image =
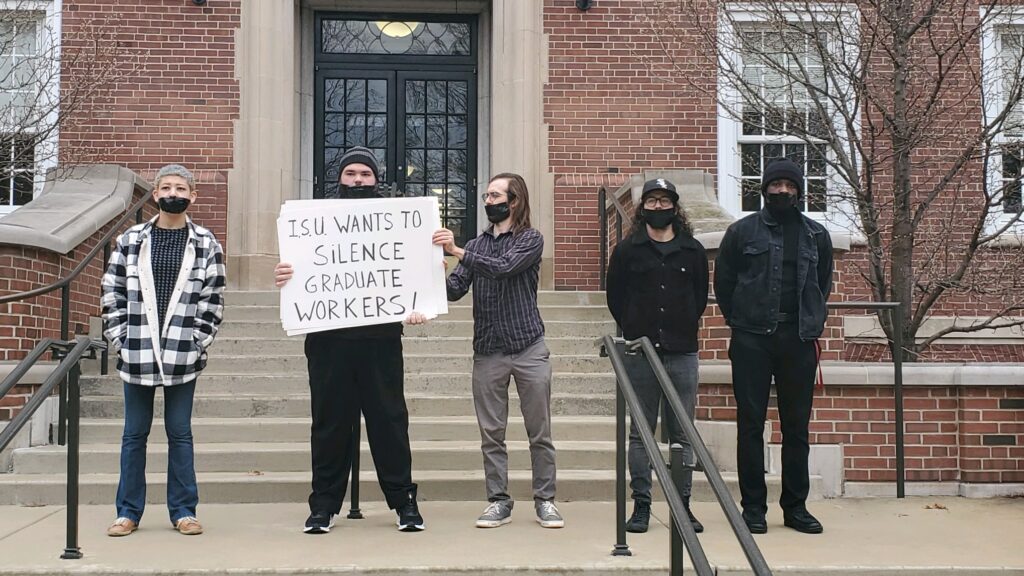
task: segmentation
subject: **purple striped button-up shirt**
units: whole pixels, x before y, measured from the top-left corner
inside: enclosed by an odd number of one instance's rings
[[[449,301],[459,300],[473,287],[474,351],[479,354],[512,353],[520,352],[543,337],[544,329],[537,303],[539,272],[544,239],[536,229],[528,228],[516,234],[508,232],[495,237],[492,226],[478,237],[467,243],[462,261],[447,279],[447,294]]]

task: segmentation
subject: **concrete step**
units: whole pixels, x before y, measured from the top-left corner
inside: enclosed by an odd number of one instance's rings
[[[201,394],[194,397],[193,418],[217,417],[222,418],[309,417],[309,394],[280,395],[276,396],[233,394]],[[475,414],[471,395],[406,394],[407,405],[411,416],[471,416]],[[614,414],[615,394],[552,394],[552,415],[568,415],[577,416]],[[92,396],[82,398],[82,418],[123,418],[123,400],[115,396]],[[510,414],[520,413],[518,398],[513,394],[510,398]],[[155,401],[155,414],[163,414],[163,397],[157,393]]]
[[[610,320],[611,316],[606,306],[574,305],[565,306],[557,305],[549,305],[540,308],[541,316],[544,321],[591,321]],[[269,306],[241,306],[225,307],[225,318],[230,321],[273,320],[280,321],[280,308],[277,304]],[[448,312],[438,317],[447,320],[473,320],[472,307],[468,305],[449,305]]]
[[[289,372],[302,373],[307,370],[307,359],[303,354],[247,355],[227,355],[211,350],[206,369],[211,373],[259,374],[264,373],[285,373]],[[440,354],[404,354],[404,366],[406,374],[429,373],[450,373],[455,372],[470,373],[472,369],[473,357],[469,350],[463,350],[462,353]],[[592,354],[562,355],[552,356],[550,361],[554,372],[592,373],[612,373],[611,362],[606,358],[601,358],[596,351]]]
[[[212,355],[225,355],[262,356],[270,354],[304,354],[304,336],[286,338],[258,337],[219,337],[210,351]],[[405,336],[403,340],[403,350],[405,354],[420,355],[464,353],[472,352],[472,336],[449,337],[429,336]],[[594,343],[596,338],[586,337],[551,337],[544,340],[553,355],[566,355],[595,354],[598,348]]]
[[[305,502],[310,492],[310,472],[254,472],[213,472],[196,474],[203,504],[232,503]],[[413,479],[418,485],[419,500],[460,501],[485,499],[483,471],[438,471],[417,469],[414,463]],[[0,474],[0,505],[38,506],[63,504],[66,499],[65,475]],[[559,501],[614,501],[616,479],[614,470],[559,470],[556,497]],[[115,473],[101,474],[84,474],[80,476],[80,504],[113,504],[119,476]],[[528,502],[532,497],[532,477],[528,470],[509,471],[509,490],[514,499]],[[360,498],[366,501],[379,501],[383,499],[374,471],[360,471]],[[166,492],[166,473],[147,474],[147,502],[164,503]],[[714,496],[703,474],[694,474],[692,499],[696,501],[712,501]],[[779,476],[767,476],[768,502],[778,501],[781,483]],[[734,498],[740,498],[735,474],[724,473],[724,477]],[[811,476],[811,499],[820,499],[820,477]],[[613,534],[613,527],[609,523],[609,534]],[[660,489],[654,497],[661,498]]]
[[[587,305],[606,306],[605,292],[596,291],[562,291],[540,290],[538,294],[538,304],[542,307],[550,305],[562,306],[571,305]],[[225,300],[230,307],[252,306],[279,306],[280,300],[280,294],[278,290],[262,291],[236,291],[228,290],[225,295]],[[468,304],[473,296],[469,294],[457,303],[449,303],[449,306],[460,306]]]
[[[265,472],[299,472],[309,470],[311,459],[309,442],[274,442],[208,443],[196,436],[195,462],[196,472],[244,472],[254,470]],[[414,469],[445,471],[452,470],[475,470],[480,468],[482,459],[479,440],[412,441]],[[613,470],[615,466],[615,441],[575,441],[555,440],[558,470]],[[13,474],[58,474],[66,471],[66,449],[60,445],[17,449],[13,454]],[[110,473],[119,470],[120,444],[85,444],[80,451],[82,474]],[[530,454],[528,441],[507,441],[509,470],[530,470]],[[147,471],[155,473],[167,470],[168,444],[154,441],[148,448]],[[362,468],[373,469],[373,460],[364,436],[361,451]]]
[[[596,338],[615,332],[615,324],[611,319],[592,321],[545,321],[545,337],[569,337]],[[287,337],[278,319],[246,321],[235,319],[229,316],[222,325],[219,332],[219,337],[229,338],[234,337],[264,337],[283,338]],[[404,326],[404,336],[423,337],[471,337],[473,333],[473,320],[452,320],[442,317],[420,326]]]
[[[310,442],[310,421],[308,417],[288,418],[264,417],[260,418],[195,418],[192,422],[193,435],[197,443],[210,444],[244,442]],[[479,442],[479,431],[475,415],[439,417],[410,417],[410,438],[416,441],[463,440]],[[596,440],[613,440],[615,431],[615,422],[613,416],[560,416],[552,420],[552,436],[559,441]],[[83,419],[81,423],[81,440],[84,447],[93,444],[118,444],[121,439],[123,424],[122,419]],[[510,416],[508,426],[507,438],[510,442],[527,440],[522,416]],[[149,439],[153,445],[166,442],[162,419],[155,419]],[[698,421],[698,429],[703,430],[706,422]],[[718,423],[706,423],[710,426]]]
[[[198,392],[205,394],[222,394],[243,393],[253,395],[264,394],[275,395],[308,393],[309,387],[306,369],[288,373],[272,374],[218,374],[204,371],[197,385]],[[422,373],[405,375],[404,388],[407,394],[424,393],[466,395],[471,389],[471,375],[467,373]],[[614,374],[555,372],[552,381],[553,392],[563,394],[613,394],[615,387]],[[123,383],[116,374],[106,376],[88,375],[82,377],[82,388],[84,396],[123,396]],[[509,388],[515,390],[514,381]]]

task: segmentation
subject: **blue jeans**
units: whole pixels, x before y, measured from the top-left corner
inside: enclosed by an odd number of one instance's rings
[[[198,491],[194,468],[194,456],[191,417],[196,381],[185,384],[163,387],[165,402],[164,412],[165,428],[168,441],[167,504],[172,524],[184,516],[195,516],[198,500]],[[120,476],[116,499],[117,516],[128,518],[137,523],[141,521],[146,501],[146,454],[147,442],[153,419],[153,409],[156,387],[129,384],[124,383],[125,420],[120,459]]]
[[[641,355],[626,354],[624,358],[625,367],[639,399],[643,412],[651,431],[655,431],[660,405],[663,401],[663,392],[646,358]],[[696,353],[668,353],[661,355],[661,360],[689,417],[693,420],[698,381],[698,358]],[[652,474],[650,460],[642,443],[637,426],[638,419],[631,418],[628,453],[628,462],[630,471],[632,495],[634,500],[651,503]],[[683,457],[685,462],[692,463],[693,457],[692,448],[682,432],[671,409],[666,406],[666,417],[668,421],[662,424],[667,427],[670,443],[683,445]],[[688,501],[691,495],[692,471],[685,471],[680,497]]]

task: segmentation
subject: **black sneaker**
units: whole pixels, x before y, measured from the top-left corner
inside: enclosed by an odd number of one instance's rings
[[[308,534],[323,534],[328,533],[335,523],[336,514],[320,511],[310,513],[305,523],[303,531]]]
[[[649,524],[651,512],[651,508],[650,503],[634,500],[634,510],[625,527],[626,531],[632,533],[643,533],[647,532]]]
[[[425,529],[425,523],[419,511],[415,496],[409,494],[408,499],[405,503],[397,508],[396,511],[398,518],[397,522],[398,530],[404,532],[417,532]]]

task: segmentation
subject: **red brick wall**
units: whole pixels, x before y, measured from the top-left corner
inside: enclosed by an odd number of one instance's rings
[[[1001,383],[983,387],[905,387],[904,396],[906,479],[912,481],[1024,482],[1024,388]],[[892,386],[840,386],[827,384],[816,393],[810,429],[810,444],[841,444],[843,452],[845,481],[895,481],[895,415]],[[735,402],[729,384],[702,384],[699,389],[696,413],[697,419],[735,421]],[[781,443],[781,435],[775,397],[773,393],[768,414],[772,443]]]
[[[599,1],[587,12],[578,11],[572,2],[544,0],[544,29],[549,41],[549,77],[544,92],[544,118],[549,126],[549,166],[555,177],[555,287],[561,289],[596,289],[599,285],[597,191],[602,182],[620,181],[645,169],[702,169],[714,174],[716,163],[716,104],[712,96],[651,76],[648,67],[669,64],[660,44],[649,32],[641,17],[646,7],[642,0]]]
[[[35,390],[40,387],[37,385],[17,385],[10,392],[0,399],[0,422],[12,420],[21,410],[31,397]]]
[[[108,41],[116,42],[125,50],[117,80],[85,105],[61,132],[60,147],[64,150],[97,150],[102,161],[124,165],[149,179],[160,166],[179,162],[195,172],[199,199],[189,213],[197,223],[210,229],[226,247],[227,172],[233,165],[233,123],[239,113],[239,89],[235,74],[235,34],[240,22],[240,0],[218,0],[200,8],[187,0],[146,0],[127,2],[112,0],[64,0],[62,49],[69,55],[84,48],[90,37],[82,32],[94,29]],[[69,86],[82,71],[66,65],[61,76]]]

